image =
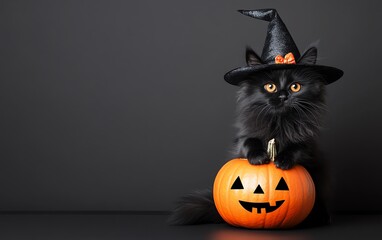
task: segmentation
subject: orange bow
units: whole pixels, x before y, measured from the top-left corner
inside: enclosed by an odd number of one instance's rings
[[[275,58],[275,63],[278,64],[296,64],[296,62],[293,54],[291,52],[287,54],[286,53],[285,57],[280,56],[282,55],[277,55]]]

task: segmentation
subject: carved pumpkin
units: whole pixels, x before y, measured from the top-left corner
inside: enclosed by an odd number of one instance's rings
[[[295,166],[288,170],[282,170],[276,167],[274,163],[259,165],[251,165],[247,159],[233,159],[225,164],[218,173],[215,179],[213,189],[213,195],[216,208],[223,219],[228,223],[235,226],[250,228],[290,228],[302,222],[308,215],[313,207],[315,199],[315,187],[311,177],[305,168],[299,165]]]

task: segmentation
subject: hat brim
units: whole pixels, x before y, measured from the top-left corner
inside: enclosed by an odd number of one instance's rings
[[[233,85],[239,85],[242,81],[248,80],[248,77],[253,76],[259,73],[270,70],[294,69],[311,69],[322,75],[325,81],[324,84],[329,84],[334,82],[339,79],[343,76],[343,71],[339,69],[333,67],[318,65],[296,64],[264,64],[262,65],[240,67],[227,72],[224,76],[225,81]]]

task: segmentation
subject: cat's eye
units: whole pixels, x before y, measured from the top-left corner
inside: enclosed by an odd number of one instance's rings
[[[290,90],[293,92],[299,92],[301,89],[301,84],[297,83],[293,83],[292,85],[291,83]]]
[[[277,91],[277,88],[275,84],[271,83],[268,83],[264,85],[265,90],[271,93],[273,93]]]

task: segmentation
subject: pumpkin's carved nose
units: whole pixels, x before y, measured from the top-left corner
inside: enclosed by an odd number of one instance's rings
[[[254,192],[256,194],[264,194],[264,192],[261,187],[260,184],[259,184],[256,188]]]

